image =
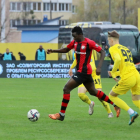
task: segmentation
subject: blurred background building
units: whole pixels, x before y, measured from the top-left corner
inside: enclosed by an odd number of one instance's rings
[[[14,42],[14,43],[18,42],[22,42],[22,38],[21,29],[19,32],[15,26],[20,25],[25,26],[29,25],[33,25],[38,24],[44,22],[48,22],[48,20],[53,21],[51,20],[59,18],[57,26],[58,25],[66,25],[69,23],[69,19],[75,14],[76,8],[81,0],[1,0],[1,6],[0,4],[1,10],[1,28],[2,26],[1,35],[1,42]]]
[[[140,8],[140,4],[139,0],[117,0],[119,1],[111,0],[100,0],[100,2],[97,0],[1,0],[0,3],[0,41],[4,43],[5,42],[15,43],[19,42],[19,43],[29,41],[24,39],[22,35],[22,33],[28,30],[28,29],[33,30],[38,30],[47,29],[46,27],[50,25],[55,26],[57,26],[56,33],[60,25],[66,25],[70,23],[73,23],[87,21],[107,21],[124,24],[129,24],[137,26],[140,31],[140,11],[138,15],[138,8]],[[53,37],[42,42],[50,42],[50,41],[55,39],[55,35],[50,35]],[[17,26],[22,26],[23,28],[19,27],[17,31]],[[53,30],[53,27],[51,27],[51,30]],[[37,25],[35,26],[32,25]],[[26,26],[31,26],[29,27]]]

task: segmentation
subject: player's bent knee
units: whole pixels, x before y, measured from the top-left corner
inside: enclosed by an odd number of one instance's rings
[[[89,91],[90,95],[96,96],[95,92],[90,92]]]
[[[86,95],[86,97],[85,98],[85,93],[78,93],[79,98],[84,102],[86,102],[88,100]]]
[[[96,96],[98,91],[95,89],[92,89],[90,90],[87,91],[91,94],[90,95]]]
[[[82,98],[85,94],[86,93],[78,93],[79,98]]]
[[[67,86],[66,84],[63,89],[63,92],[66,93],[70,93],[70,90]]]

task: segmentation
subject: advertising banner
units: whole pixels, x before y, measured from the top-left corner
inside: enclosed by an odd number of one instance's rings
[[[0,78],[70,78],[69,74],[68,73],[70,67],[72,63],[72,61],[38,61],[1,61],[0,66]],[[75,72],[75,69],[73,69],[73,72]]]
[[[68,74],[70,67],[72,63],[72,61],[65,61],[61,60],[63,61],[1,61],[0,64],[0,78],[70,78],[69,74]],[[101,71],[101,76],[102,78],[106,78],[108,77],[107,70],[108,72],[109,61],[104,61]],[[75,71],[77,70],[73,69],[73,73],[75,73]],[[98,63],[98,61],[96,61],[96,66]]]

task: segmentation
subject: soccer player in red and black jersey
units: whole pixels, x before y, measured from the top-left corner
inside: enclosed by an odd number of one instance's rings
[[[92,49],[93,49],[100,53],[101,55],[99,63],[96,70],[96,74],[99,75],[101,72],[101,67],[104,60],[105,54],[104,50],[102,50],[102,48],[93,41],[89,39],[84,37],[83,34],[82,29],[78,26],[77,26],[72,29],[72,35],[74,39],[75,40],[71,41],[69,45],[65,48],[64,48],[57,50],[48,49],[47,52],[48,54],[53,53],[66,53],[70,51],[71,49],[75,49],[76,58],[77,62],[77,71],[69,80],[64,87],[63,92],[64,92],[62,101],[61,108],[60,112],[55,114],[49,114],[49,117],[54,120],[59,120],[63,121],[65,116],[65,112],[70,99],[70,91],[77,87],[81,84],[83,83],[86,88],[91,95],[98,97],[98,98],[107,102],[113,105],[118,113],[120,112],[120,109],[111,101],[107,95],[106,95],[101,91],[96,90],[94,84],[91,74],[92,73],[92,69],[90,64]]]

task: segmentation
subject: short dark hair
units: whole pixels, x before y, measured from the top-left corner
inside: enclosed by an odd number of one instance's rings
[[[81,27],[77,26],[76,26],[72,29],[72,33],[76,32],[76,34],[81,35],[83,35],[83,32]]]
[[[117,31],[116,30],[112,30],[114,31],[108,32],[108,37],[120,38],[119,37],[119,35]]]

